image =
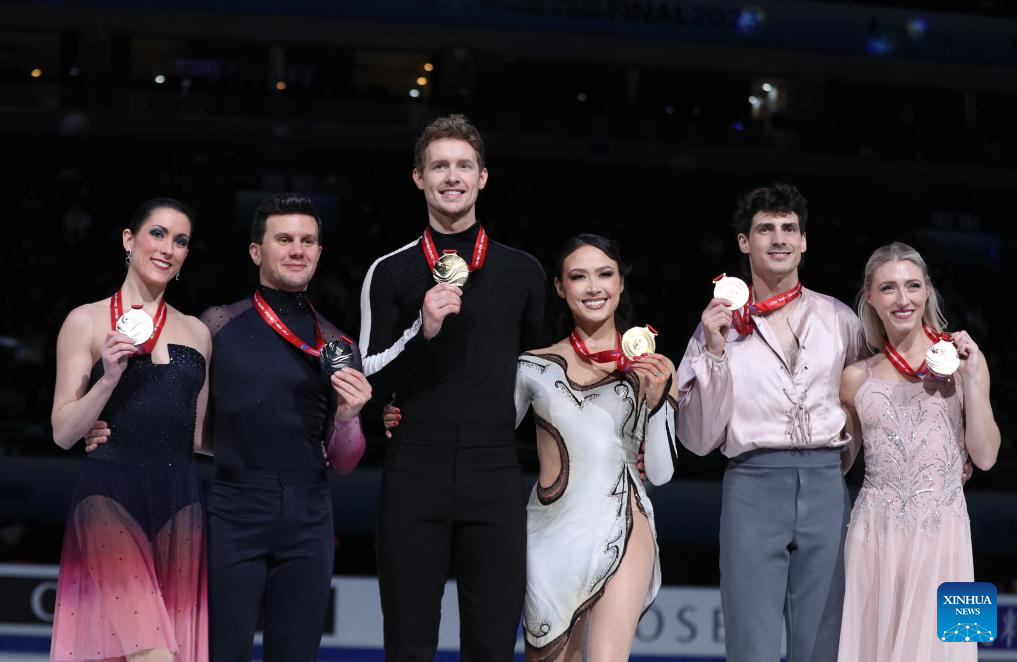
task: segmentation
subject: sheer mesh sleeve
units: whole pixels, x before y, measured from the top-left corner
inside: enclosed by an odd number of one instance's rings
[[[253,306],[252,300],[248,298],[228,305],[214,306],[207,309],[199,316],[201,320],[209,330],[213,339],[219,331],[235,318]]]
[[[346,457],[347,453],[338,453],[338,447],[350,439],[335,439],[337,433],[335,416],[338,404],[338,396],[330,384],[329,389],[329,402],[324,443],[326,460],[341,473],[345,473],[351,470],[356,464],[363,452],[363,437],[360,424],[359,416],[354,420],[356,424],[343,431],[346,435],[352,435],[359,438],[355,440],[354,446],[360,445],[360,452],[354,452],[355,459]],[[353,347],[354,361],[353,367],[363,373],[362,357],[358,343],[351,337],[319,314],[315,313],[322,334],[326,343],[342,339],[349,343]]]

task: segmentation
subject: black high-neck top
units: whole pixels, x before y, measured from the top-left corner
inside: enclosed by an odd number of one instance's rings
[[[209,405],[213,434],[213,449],[217,465],[234,469],[302,470],[324,467],[323,445],[331,434],[336,404],[334,391],[321,369],[317,358],[303,352],[276,333],[262,318],[249,297],[230,305],[210,308],[200,316],[212,332],[213,340]],[[342,332],[312,309],[305,294],[285,292],[261,286],[258,291],[283,323],[305,343],[314,346],[316,321],[327,341],[338,339]]]
[[[376,400],[387,401],[394,392],[403,417],[394,432],[397,438],[463,444],[514,442],[515,407],[513,398],[517,358],[521,351],[547,346],[549,335],[546,304],[548,286],[542,268],[534,256],[490,240],[485,266],[471,273],[464,289],[461,313],[446,317],[439,334],[429,342],[423,338],[421,312],[424,295],[435,284],[418,239],[376,261],[369,270],[363,286],[361,338],[365,368]],[[438,250],[453,249],[469,263],[480,226],[476,224],[456,234],[431,233]]]

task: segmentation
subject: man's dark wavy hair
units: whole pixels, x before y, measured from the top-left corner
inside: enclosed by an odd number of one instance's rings
[[[805,235],[808,212],[808,204],[806,199],[795,186],[780,182],[776,182],[768,186],[758,188],[749,192],[739,199],[734,215],[734,220],[733,224],[736,234],[749,234],[753,217],[760,212],[767,212],[779,215],[786,215],[793,212],[797,215],[801,232]]]

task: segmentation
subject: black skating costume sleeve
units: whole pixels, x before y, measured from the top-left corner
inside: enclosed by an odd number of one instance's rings
[[[491,240],[484,266],[471,274],[464,290],[461,314],[446,317],[438,335],[428,343],[423,337],[421,311],[424,294],[435,284],[418,240],[377,260],[367,273],[361,295],[362,326],[360,339],[366,372],[372,384],[375,399],[386,402],[394,392],[404,417],[395,434],[416,439],[513,441],[515,412],[513,399],[516,359],[522,350],[546,346],[549,336],[547,318],[547,283],[541,265],[530,255]],[[476,224],[463,232],[450,235],[432,233],[438,250],[452,249],[469,259],[480,226]]]

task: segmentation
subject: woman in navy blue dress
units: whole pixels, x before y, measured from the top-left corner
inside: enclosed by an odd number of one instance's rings
[[[208,329],[196,318],[184,315],[164,302],[165,288],[178,274],[187,255],[192,227],[189,210],[178,202],[165,198],[148,201],[139,208],[123,235],[127,273],[123,284],[111,297],[73,309],[62,326],[57,343],[57,374],[52,417],[55,443],[68,450],[101,418],[109,424],[108,433],[85,461],[73,493],[61,558],[51,650],[52,660],[108,660],[205,662],[208,658],[205,539],[202,497],[192,454],[202,440],[197,420],[202,420],[207,399],[206,376],[211,344]]]

